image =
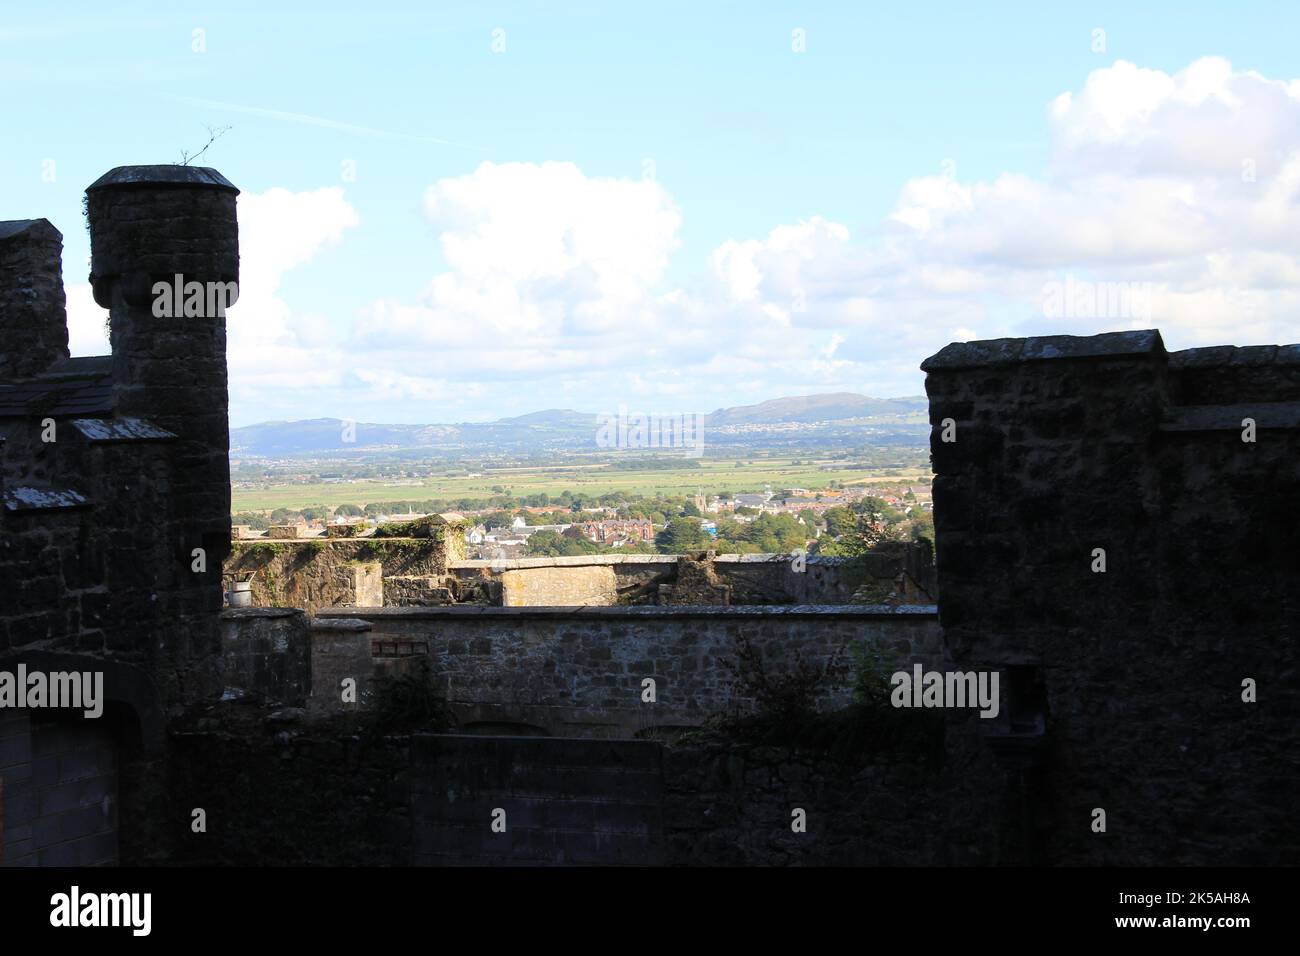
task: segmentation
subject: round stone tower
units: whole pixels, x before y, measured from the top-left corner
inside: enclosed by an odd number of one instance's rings
[[[142,450],[136,480],[147,483],[151,501],[162,502],[143,518],[153,531],[139,536],[157,550],[141,555],[154,594],[152,606],[168,619],[176,658],[211,656],[219,647],[219,614],[222,606],[221,569],[230,547],[230,489],[225,307],[236,299],[239,270],[236,188],[215,169],[172,165],[117,167],[86,189],[92,257],[90,280],[96,302],[109,310],[115,417],[143,419],[175,435],[161,447],[162,460]],[[203,549],[203,562],[196,561],[195,549]]]

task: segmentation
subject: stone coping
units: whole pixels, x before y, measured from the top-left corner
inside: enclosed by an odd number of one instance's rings
[[[1169,366],[1174,369],[1192,369],[1215,368],[1228,366],[1255,367],[1276,365],[1283,366],[1300,365],[1300,344],[1239,347],[1233,346],[1213,346],[1188,349],[1169,353]]]
[[[53,231],[61,237],[61,233],[44,217],[30,220],[18,220],[0,221],[0,240],[7,239],[20,235],[38,225]]]
[[[309,622],[311,630],[315,632],[367,632],[373,629],[371,622],[360,619],[354,616],[333,618],[327,620],[316,617],[311,617]]]
[[[921,363],[922,371],[942,371],[1012,364],[1043,359],[1102,359],[1115,356],[1162,353],[1164,347],[1158,330],[1153,329],[1083,336],[1064,335],[986,340],[950,344]],[[1237,347],[1228,345],[1194,348],[1167,353],[1169,367],[1175,369],[1198,369],[1230,366],[1251,367],[1300,365],[1300,344]]]
[[[1214,405],[1180,406],[1171,410],[1169,418],[1160,424],[1159,431],[1166,432],[1241,431],[1244,419],[1252,418],[1259,429],[1272,429],[1293,430],[1300,429],[1300,402],[1285,402],[1281,403],[1253,403],[1234,405]]]
[[[114,167],[85,189],[87,193],[110,187],[143,186],[209,187],[235,193],[240,191],[214,167],[183,166],[178,164],[157,164],[153,165],[133,165]]]
[[[990,366],[1007,365],[1036,360],[1061,359],[1103,359],[1127,355],[1164,354],[1164,346],[1158,330],[1147,330],[1106,333],[1090,336],[1065,335],[987,340],[950,344],[923,362],[920,367],[924,372],[945,371]]]
[[[457,618],[525,619],[530,618],[554,619],[575,618],[579,619],[734,618],[784,618],[893,619],[904,618],[937,619],[937,605],[818,605],[652,606],[630,605],[611,606],[511,607],[471,605],[453,605],[436,607],[326,608],[317,611],[316,618],[349,618],[387,622]]]
[[[225,608],[221,613],[222,620],[235,620],[257,618],[285,618],[305,614],[304,610],[297,608],[275,607],[244,607],[240,608]]]
[[[554,567],[579,567],[605,565],[662,564],[675,564],[682,555],[668,554],[611,554],[503,559],[468,559],[448,562],[448,570],[473,569],[508,570]],[[764,564],[789,563],[793,555],[785,554],[760,553],[756,554],[717,554],[713,560],[720,564]],[[806,564],[835,565],[845,565],[854,562],[855,558],[810,555],[805,558]]]

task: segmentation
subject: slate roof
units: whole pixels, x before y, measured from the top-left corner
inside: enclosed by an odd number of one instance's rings
[[[0,418],[27,417],[38,414],[51,417],[111,415],[114,407],[113,397],[111,356],[64,358],[56,362],[41,377],[14,383],[0,383]]]
[[[74,419],[71,424],[84,437],[91,442],[169,440],[178,437],[173,433],[142,419],[128,417],[115,419]]]
[[[89,504],[85,496],[75,490],[67,489],[43,489],[24,486],[5,490],[3,497],[4,506],[7,510],[17,512],[60,510],[83,507]]]

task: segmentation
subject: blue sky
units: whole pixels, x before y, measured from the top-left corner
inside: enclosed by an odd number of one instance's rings
[[[240,186],[245,296],[231,314],[231,424],[321,416],[403,422],[477,420],[553,407],[688,412],[794,394],[850,389],[882,396],[922,392],[921,360],[955,338],[1159,326],[1170,347],[1299,339],[1295,246],[1280,223],[1296,204],[1292,160],[1300,149],[1293,44],[1300,8],[1286,4],[991,4],[434,4],[112,4],[7,3],[0,27],[0,100],[6,120],[0,160],[0,218],[48,217],[63,232],[74,354],[103,351],[84,285],[88,249],[79,206],[84,187],[113,165],[174,161],[206,140],[205,126],[231,126],[202,159]],[[1065,281],[1127,284],[1135,298],[1121,313],[1044,315],[1044,287]]]

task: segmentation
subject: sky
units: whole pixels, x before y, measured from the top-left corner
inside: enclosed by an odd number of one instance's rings
[[[227,320],[232,424],[325,417],[392,423],[482,421],[550,408],[685,414],[786,396],[850,390],[882,398],[924,394],[920,362],[953,340],[1158,327],[1168,348],[1300,342],[1300,65],[1294,55],[1300,4],[788,3],[185,3],[0,3],[0,219],[48,218],[62,232],[72,354],[105,354],[104,319],[86,284],[89,248],[80,206],[84,188],[114,165],[178,162],[224,131],[194,163],[217,168],[240,188],[241,293]]]

